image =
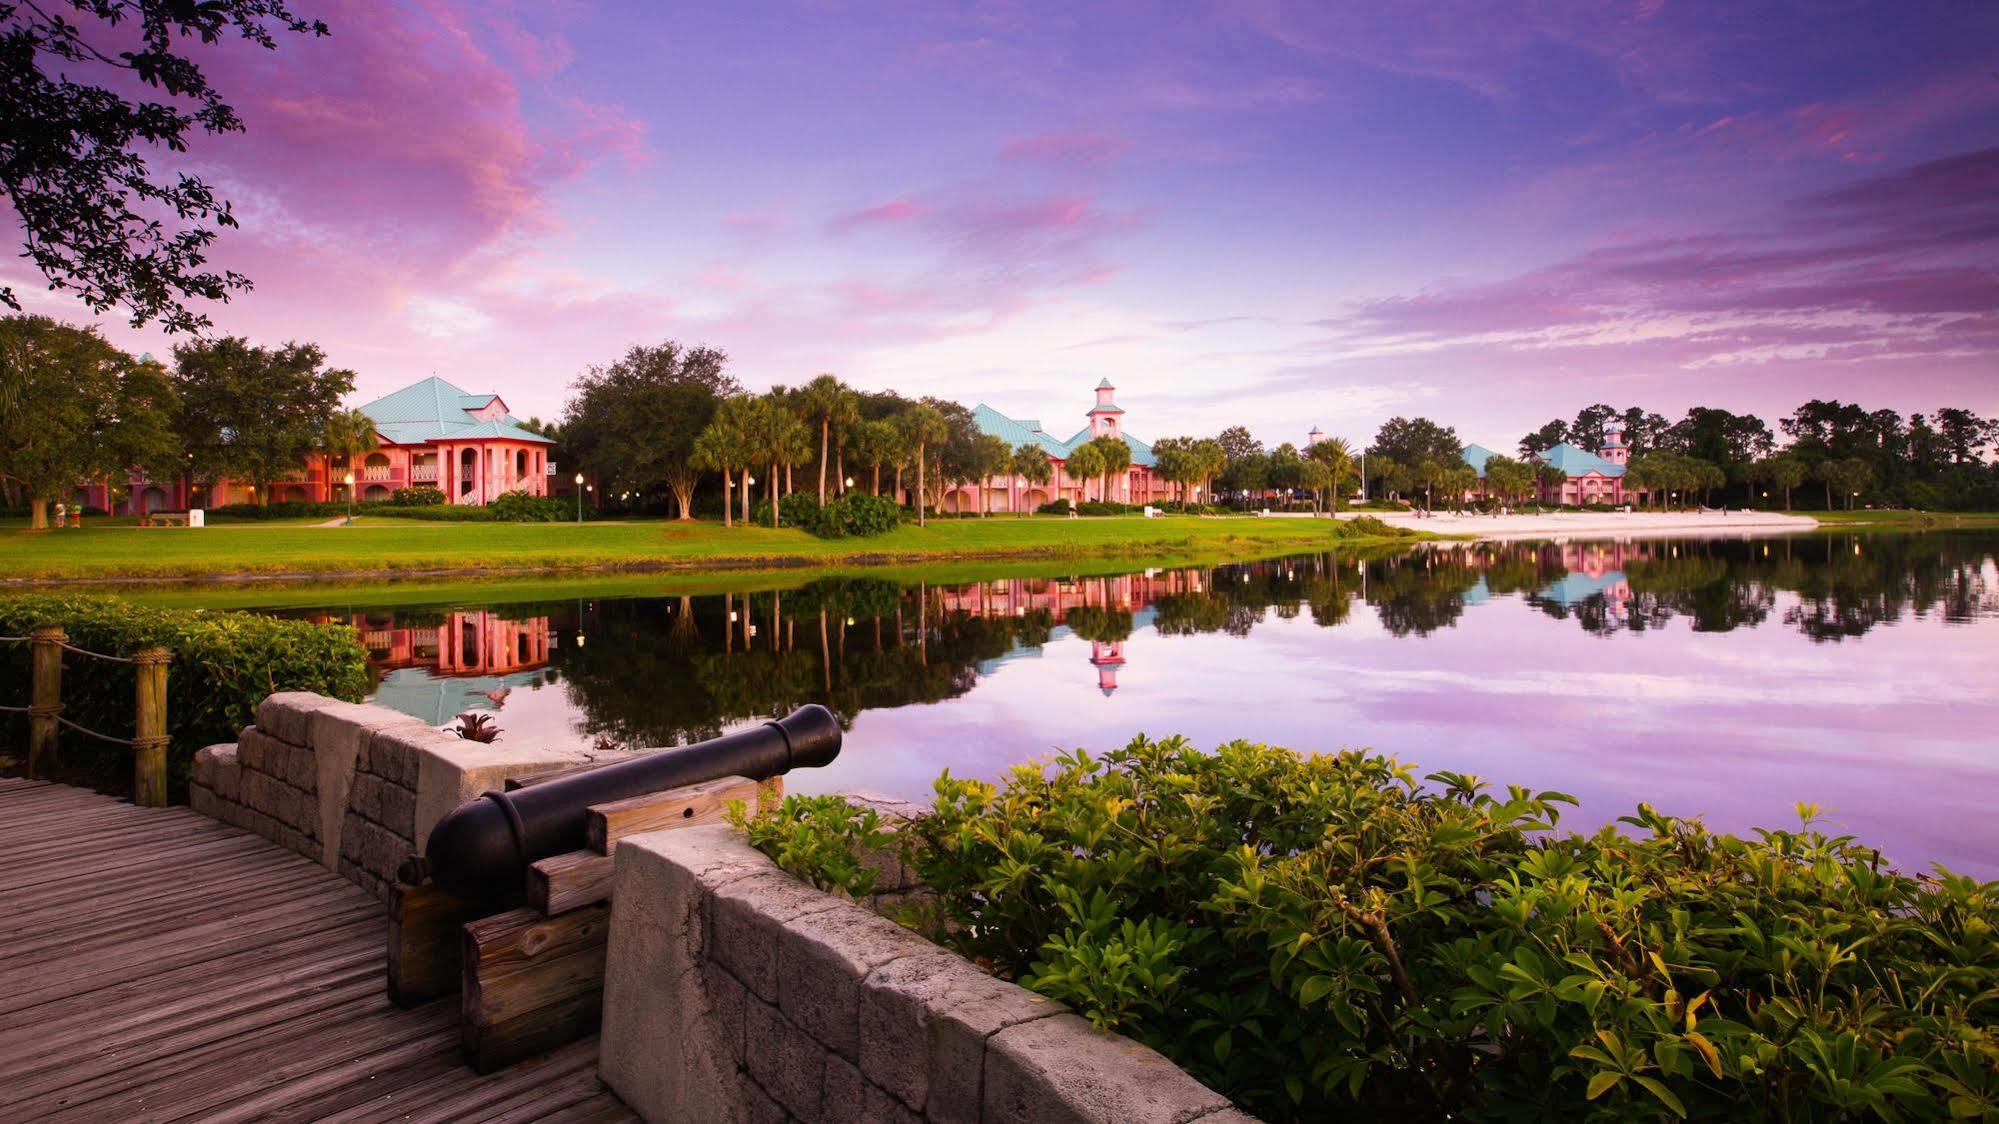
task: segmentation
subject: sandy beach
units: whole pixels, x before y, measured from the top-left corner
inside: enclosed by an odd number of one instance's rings
[[[1440,512],[1421,519],[1409,513],[1370,513],[1390,525],[1445,535],[1469,535],[1488,540],[1629,537],[1768,535],[1809,531],[1819,524],[1808,516],[1733,509],[1723,512],[1660,512],[1656,511],[1545,513],[1514,513],[1502,516]],[[1360,513],[1343,513],[1338,518],[1351,518]]]

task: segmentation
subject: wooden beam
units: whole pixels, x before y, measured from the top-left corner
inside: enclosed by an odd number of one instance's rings
[[[387,978],[389,998],[399,1007],[409,1008],[459,989],[461,979],[462,926],[478,914],[475,906],[429,885],[413,887],[398,883],[393,887],[387,945]]]
[[[514,777],[505,778],[502,783],[503,791],[511,792],[529,786],[596,769],[606,762],[590,762],[557,769]]]
[[[734,776],[590,807],[586,818],[586,841],[590,849],[600,855],[611,855],[619,838],[639,833],[721,821],[727,803],[740,799],[754,807],[764,787],[746,778]]]
[[[461,1012],[461,1039],[467,1062],[480,1073],[488,1073],[595,1032],[600,1022],[609,907],[595,904],[550,918],[529,909],[518,909],[469,922],[463,926]]]
[[[610,899],[614,858],[584,850],[552,856],[531,864],[526,879],[526,899],[528,907],[548,915],[559,914]]]

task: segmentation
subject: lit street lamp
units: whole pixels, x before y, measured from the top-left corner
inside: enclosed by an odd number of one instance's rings
[[[349,525],[352,521],[355,497],[354,492],[355,477],[351,471],[344,475],[344,480],[348,493],[348,508],[347,521]]]
[[[573,481],[576,486],[576,495],[577,499],[576,510],[576,521],[579,525],[582,521],[583,488],[584,476],[580,472],[573,476]]]

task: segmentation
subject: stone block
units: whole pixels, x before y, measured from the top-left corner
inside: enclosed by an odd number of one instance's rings
[[[792,1119],[784,1109],[745,1072],[740,1077],[740,1098],[741,1118],[745,1124],[788,1124]]]
[[[800,915],[782,929],[778,958],[778,992],[780,1009],[796,1024],[839,1055],[853,1062],[859,1059],[859,1009],[862,979],[874,970],[903,957],[934,954],[937,947],[913,933],[852,903],[841,901],[833,908]]]
[[[273,772],[266,764],[266,758],[272,747],[285,745],[259,727],[250,726],[242,729],[238,736],[238,761],[242,768],[259,772]]]
[[[710,1008],[713,1012],[717,1038],[733,1062],[743,1064],[745,1056],[745,1040],[744,1023],[747,1003],[753,1001],[744,985],[719,965],[709,962],[701,971]]]
[[[992,976],[967,960],[938,948],[928,954],[895,960],[869,974],[861,986],[859,1004],[860,1065],[865,1077],[939,1124],[972,1124],[981,1118],[987,1038],[1005,1028],[1067,1012],[1064,1005]]]
[[[269,695],[258,705],[255,716],[257,728],[278,739],[300,747],[309,743],[311,715],[329,706],[339,705],[337,700],[309,692],[282,692]]]
[[[355,776],[350,790],[348,808],[366,819],[379,823],[381,819],[381,790],[389,786],[377,777],[365,774]]]
[[[1237,1108],[1230,1107],[1194,1118],[1198,1124],[1262,1124],[1259,1119]]]
[[[746,1063],[750,1076],[788,1111],[806,1120],[819,1120],[825,1061],[830,1055],[818,1042],[783,1016],[774,1006],[753,1000],[745,1007]]]
[[[315,793],[318,786],[318,756],[312,749],[286,745],[283,751],[278,755],[284,768],[278,774],[288,784],[307,793]]]
[[[851,1063],[836,1054],[829,1054],[826,1059],[822,1083],[819,1119],[829,1122],[859,1121],[865,1119],[865,1084],[859,1070]]]
[[[1120,1124],[1183,1124],[1231,1108],[1228,1100],[1191,1077],[1157,1052],[1125,1038],[1098,1029],[1071,1013],[1009,1026],[987,1040],[982,1119],[1023,1124],[1081,1124],[1110,1121]]]
[[[779,967],[781,938],[788,924],[805,915],[835,908],[842,903],[797,881],[771,865],[767,871],[715,888],[710,907],[710,937],[714,960],[726,968],[754,994],[767,1002],[779,1001]],[[744,843],[743,848],[763,858]]]
[[[241,769],[237,754],[237,747],[233,744],[210,747],[202,752],[212,752],[214,775],[213,787],[217,796],[230,801],[240,801]]]
[[[416,798],[414,792],[399,785],[384,782],[380,797],[380,811],[375,821],[401,836],[414,842]]]
[[[858,1119],[873,1124],[924,1124],[924,1118],[906,1107],[896,1097],[872,1083],[864,1083],[863,1096],[863,1110]]]
[[[211,752],[215,747],[211,746],[196,751],[191,762],[191,784],[213,788],[214,778],[214,758]]]
[[[600,1048],[600,1074],[626,1103],[646,1119],[727,1120],[739,1116],[743,1097],[737,1073],[743,1048],[744,1006],[708,958],[704,882],[769,873],[773,864],[720,827],[641,834],[622,841],[615,856],[610,936],[605,969],[603,1030]]]
[[[282,790],[286,787],[282,781],[261,770],[252,770],[243,774],[241,786],[241,802],[248,808],[266,815],[273,815],[283,800]]]
[[[392,735],[394,727],[386,727],[371,734],[363,743],[357,766],[359,771],[372,774],[394,784],[414,790],[418,783],[419,742],[427,739],[423,737],[397,737]]]
[[[360,868],[381,879],[392,879],[401,862],[413,852],[410,843],[385,828],[359,817],[349,816],[343,825],[340,841],[340,856],[351,860]]]
[[[202,815],[217,819],[221,818],[220,808],[221,802],[212,789],[197,781],[189,787],[189,805],[192,810]]]

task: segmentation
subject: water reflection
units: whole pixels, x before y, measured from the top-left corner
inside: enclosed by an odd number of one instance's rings
[[[1369,560],[1330,555],[1104,576],[1055,575],[936,585],[851,577],[750,592],[371,611],[354,617],[383,675],[378,700],[442,725],[462,710],[494,710],[504,740],[685,744],[815,701],[831,706],[854,731],[847,756],[804,788],[864,787],[921,797],[940,768],[981,776],[1058,747],[1119,743],[1135,732],[1183,732],[1203,743],[1241,736],[1309,748],[1369,745],[1423,764],[1578,793],[1590,822],[1606,822],[1643,799],[1680,812],[1712,812],[1722,828],[1781,822],[1794,800],[1822,801],[1904,857],[1999,869],[1999,842],[1983,808],[1999,787],[1988,731],[1999,725],[1999,685],[1986,673],[1999,636],[1999,535],[1962,534],[1445,546]]]

